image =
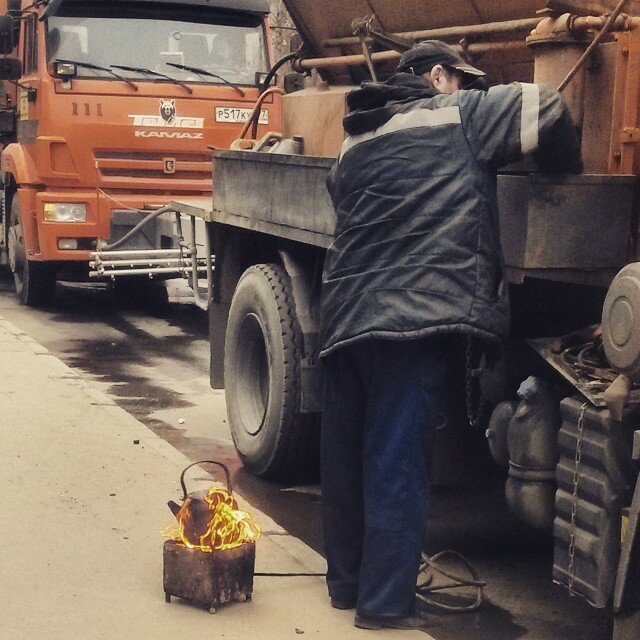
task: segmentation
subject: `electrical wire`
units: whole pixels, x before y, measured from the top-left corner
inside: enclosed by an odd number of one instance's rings
[[[452,550],[446,550],[432,556],[423,554],[416,594],[423,602],[435,608],[452,613],[464,613],[476,610],[483,604],[484,598],[483,590],[487,585],[486,581],[481,580],[476,570],[464,556]],[[458,589],[463,588],[474,588],[476,592],[474,601],[464,605],[449,605],[439,600],[435,600],[432,595],[439,592]],[[461,564],[469,574],[470,578],[462,577],[442,567],[440,563],[445,558],[453,559]],[[449,578],[450,582],[434,586],[433,581],[436,574]]]
[[[616,21],[621,14],[628,0],[620,0],[614,11],[610,14],[606,22],[601,30],[594,39],[578,61],[558,87],[557,91],[561,94],[589,59],[597,47],[614,26]]]
[[[255,572],[253,575],[257,577],[326,577],[326,573],[286,573],[264,572]]]
[[[97,188],[97,192],[103,196],[124,209],[128,211],[136,211],[144,214],[148,214],[150,210],[145,210],[130,206],[115,198],[111,195],[101,188]]]
[[[431,607],[450,613],[464,613],[477,610],[484,602],[484,589],[488,584],[480,578],[478,573],[468,560],[459,553],[451,550],[446,550],[431,556],[423,554],[416,590],[416,596]],[[467,604],[455,605],[445,603],[432,597],[434,594],[464,588],[475,589],[475,599]],[[260,577],[326,577],[326,573],[296,573],[256,572],[253,576]],[[441,564],[445,559],[456,561],[464,567],[470,577],[463,577],[446,568]],[[435,574],[448,578],[449,582],[433,585]]]

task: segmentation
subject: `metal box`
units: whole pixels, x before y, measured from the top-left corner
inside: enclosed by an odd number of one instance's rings
[[[633,229],[638,181],[636,176],[603,175],[549,176],[538,174],[525,175],[500,175],[498,181],[498,194],[501,238],[505,260],[511,280],[520,281],[526,276],[607,287],[615,275],[629,260],[637,231]]]
[[[250,601],[252,596],[255,561],[255,543],[248,543],[236,548],[208,553],[197,549],[190,549],[172,540],[167,540],[164,545],[164,561],[163,582],[166,600],[170,602],[172,595],[207,607],[213,614],[223,604],[233,601]]]
[[[295,240],[326,247],[330,244],[335,230],[336,216],[326,185],[327,176],[336,160],[330,158],[238,151],[216,151],[214,162],[214,182],[213,217],[216,222],[224,222],[258,231],[268,232]]]
[[[534,173],[498,176],[497,190],[500,216],[500,235],[509,278],[514,283],[530,277],[606,287],[617,273],[631,259],[637,233],[636,208],[639,181],[635,176],[607,175],[587,175],[551,176]],[[326,179],[334,159],[237,151],[217,151],[214,163],[213,221],[326,248],[330,245],[335,231],[336,217],[326,186]]]

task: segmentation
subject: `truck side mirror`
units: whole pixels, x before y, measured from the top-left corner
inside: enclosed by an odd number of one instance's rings
[[[8,14],[12,17],[14,24],[14,48],[16,47],[19,41],[20,35],[22,10],[21,7],[22,3],[21,0],[8,0],[7,5],[7,10]]]
[[[18,81],[22,75],[22,62],[16,58],[0,58],[0,80]]]
[[[9,55],[14,49],[14,32],[15,26],[13,17],[8,13],[0,16],[0,54]]]
[[[55,15],[59,9],[61,4],[62,4],[62,0],[50,0],[47,5],[40,17],[40,20],[43,21],[47,19],[51,15]]]

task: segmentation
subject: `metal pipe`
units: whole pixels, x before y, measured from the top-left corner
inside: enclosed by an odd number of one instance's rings
[[[123,266],[147,266],[151,267],[156,266],[162,266],[185,265],[185,261],[179,258],[172,259],[142,260],[132,260],[94,261],[90,262],[90,267],[106,267],[104,268]],[[205,265],[205,259],[203,258],[198,259],[199,264]]]
[[[302,60],[299,65],[301,69],[306,69],[347,66],[354,66],[368,63],[363,53],[350,55],[320,58]],[[523,41],[508,41],[510,42],[486,43],[472,44],[465,48],[469,53],[479,55],[489,53],[518,50],[526,50],[528,45]],[[394,61],[399,59],[401,54],[395,51],[384,51],[382,52],[376,52],[371,54],[371,59],[375,62]],[[463,47],[458,47],[460,51]]]
[[[628,0],[620,0],[614,11],[609,17],[601,30],[591,43],[584,53],[559,86],[557,91],[561,92],[565,89],[588,60],[597,46],[598,46],[605,36],[610,32]]]
[[[570,23],[570,29],[573,31],[603,30],[605,26],[611,18],[611,16],[586,16],[574,18]],[[624,15],[617,15],[608,31],[624,31],[637,29],[640,25],[640,18],[636,17],[631,17]]]
[[[271,87],[260,95],[253,110],[241,132],[239,139],[244,139],[250,127],[254,124],[254,131],[256,130],[259,123],[259,116],[263,104],[266,98],[271,95],[274,94],[284,95],[284,91],[278,87]]]
[[[459,39],[472,36],[493,36],[499,34],[507,34],[534,29],[542,19],[538,17],[507,21],[473,25],[458,26],[393,34],[393,37],[402,38],[410,40],[443,39]],[[326,48],[338,48],[346,46],[356,46],[360,44],[360,38],[352,36],[325,40],[322,45]]]
[[[143,257],[146,255],[153,257],[175,257],[180,256],[180,249],[169,249],[165,250],[151,249],[146,250],[108,251],[93,252],[89,254],[91,258],[99,258],[103,256],[112,257]]]
[[[615,5],[615,0],[548,0],[547,4],[547,8],[559,13],[569,13],[582,16],[586,15],[597,16],[607,14],[612,11]],[[640,2],[632,2],[630,7],[631,13],[637,13],[640,9]]]
[[[205,226],[205,250],[207,273],[207,308],[213,297],[213,272],[215,257],[212,253],[210,233],[208,227]]]
[[[200,270],[197,263],[196,229],[196,220],[195,216],[191,216],[190,220],[191,224],[191,244],[190,248],[191,252],[192,267],[191,274],[191,287],[193,291],[195,304],[200,308],[206,311],[208,308],[209,299],[203,302],[200,295],[200,291],[198,274]],[[207,274],[207,280],[209,280],[209,274]],[[203,268],[208,269],[208,266]]]
[[[185,269],[171,268],[154,268],[141,270],[143,269],[110,270],[92,271],[89,273],[90,277],[102,277],[107,276],[113,278],[117,276],[126,276],[159,275],[161,274],[166,275],[170,274],[183,275],[185,274]],[[202,266],[198,268],[198,272],[205,272],[208,267]]]

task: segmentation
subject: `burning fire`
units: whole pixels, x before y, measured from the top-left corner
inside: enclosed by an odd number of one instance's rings
[[[261,536],[261,530],[258,524],[254,522],[251,515],[239,510],[238,503],[227,490],[213,486],[209,491],[203,494],[202,498],[192,495],[188,496],[177,515],[177,523],[170,526],[162,532],[163,535],[191,549],[197,549],[208,553],[236,548],[246,543],[254,542]]]

